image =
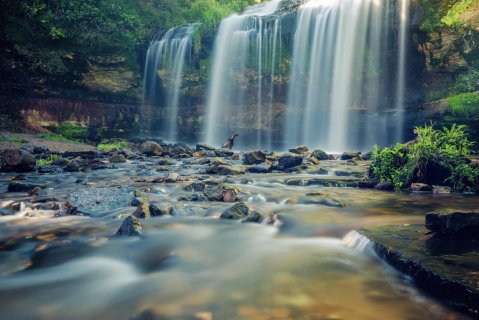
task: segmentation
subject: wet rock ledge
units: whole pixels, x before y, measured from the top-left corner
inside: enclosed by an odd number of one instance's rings
[[[414,280],[416,285],[427,293],[448,305],[470,316],[475,319],[479,319],[479,233],[473,237],[457,237],[449,234],[431,233],[422,225],[403,225],[399,226],[381,226],[364,228],[358,232],[370,239],[374,250],[378,256],[400,271],[408,275]]]

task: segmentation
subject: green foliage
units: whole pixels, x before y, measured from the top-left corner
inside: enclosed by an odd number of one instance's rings
[[[59,158],[59,156],[55,154],[49,154],[46,158],[42,158],[38,160],[37,161],[37,166],[41,167],[44,166],[49,166],[55,161]]]
[[[3,12],[0,12],[0,24],[2,28],[8,30],[5,34],[11,40],[35,42],[40,45],[51,43],[57,45],[76,48],[81,51],[93,53],[100,51],[121,52],[133,52],[146,40],[160,29],[168,29],[174,26],[197,22],[203,23],[203,28],[210,29],[218,24],[221,19],[235,11],[241,11],[249,5],[260,2],[256,0],[175,0],[62,0],[1,0]]]
[[[410,169],[407,165],[408,161],[408,155],[406,145],[397,143],[394,147],[381,149],[376,145],[374,146],[372,167],[374,175],[382,181],[380,182],[388,181],[393,182],[397,188],[401,188],[409,181],[408,177],[410,173]]]
[[[454,116],[466,118],[479,116],[479,91],[472,93],[464,93],[453,96],[448,99],[449,107]]]
[[[55,141],[71,141],[76,142],[85,141],[88,136],[88,128],[74,122],[64,122],[57,126],[51,126],[47,127],[51,132],[44,134],[38,134],[37,137],[43,139]]]
[[[76,141],[83,141],[87,139],[88,135],[88,128],[79,124],[72,122],[66,122],[62,123],[58,126],[51,128],[51,131],[66,138],[67,140]]]
[[[461,25],[462,24],[459,18],[462,13],[463,13],[477,1],[478,0],[461,0],[454,4],[444,16],[442,17],[441,22],[445,25],[451,27],[457,27]]]
[[[51,133],[47,133],[45,134],[37,134],[37,137],[41,139],[49,140],[54,141],[69,141],[69,140],[62,136],[57,134]]]
[[[15,136],[11,137],[6,137],[2,135],[0,135],[0,142],[5,141],[16,143],[23,143],[24,141],[24,140],[20,138]]]
[[[101,143],[96,147],[99,149],[105,152],[108,152],[114,149],[129,148],[129,145],[127,141],[119,141],[117,142],[105,143]]]
[[[420,27],[421,31],[430,32],[443,26],[453,27],[457,27],[461,25],[461,22],[459,16],[472,5],[479,0],[420,0],[421,3],[424,9],[423,21]]]
[[[455,83],[454,87],[452,88],[455,93],[463,93],[472,92],[478,90],[479,90],[479,69],[473,68],[471,68],[465,73],[458,76]]]
[[[450,128],[444,128],[441,130],[434,129],[432,125],[423,127],[416,127],[415,131],[417,135],[416,140],[407,144],[398,144],[394,147],[381,149],[377,146],[374,147],[373,153],[372,170],[374,175],[381,181],[391,181],[399,189],[405,188],[418,179],[418,175],[427,171],[429,164],[436,163],[452,172],[447,181],[458,191],[473,190],[477,191],[479,188],[479,170],[473,168],[468,165],[465,157],[470,154],[470,149],[474,144],[474,142],[469,141],[465,132],[465,127],[454,125]]]

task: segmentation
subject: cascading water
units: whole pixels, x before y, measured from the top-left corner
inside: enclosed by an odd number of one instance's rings
[[[333,151],[352,149],[367,150],[374,144],[385,145],[402,140],[404,96],[406,89],[405,61],[407,56],[408,26],[408,0],[310,0],[303,3],[298,9],[292,46],[282,37],[284,12],[278,13],[282,1],[271,1],[262,6],[257,6],[241,15],[230,16],[222,22],[216,39],[206,115],[205,138],[208,143],[219,145],[234,131],[240,132],[240,147],[278,148],[301,144]],[[278,72],[279,53],[289,49],[289,56],[284,59],[289,65],[289,75],[286,98],[275,87],[274,79]],[[274,133],[275,144],[273,138],[272,120],[283,116],[282,127]],[[273,108],[276,103],[285,105],[286,111],[279,115]]]
[[[313,0],[306,3],[300,8],[295,40],[289,97],[288,102],[290,113],[286,118],[286,146],[302,143],[332,151],[339,151],[353,148],[364,149],[370,148],[374,143],[385,144],[401,140],[401,130],[400,111],[393,109],[398,106],[396,102],[387,107],[388,87],[391,70],[389,62],[380,56],[386,55],[391,48],[390,36],[392,35],[390,21],[392,1],[368,0],[338,0]],[[404,44],[399,44],[399,73],[397,87],[404,87],[404,74]],[[407,16],[402,9],[400,13],[402,30]],[[404,89],[398,90],[396,100],[403,100]],[[401,31],[400,41],[404,43],[407,35]]]
[[[186,63],[191,60],[192,50],[192,38],[195,28],[195,23],[190,25],[173,28],[165,32],[158,33],[151,42],[147,54],[145,67],[144,86],[144,104],[149,114],[145,116],[151,120],[158,117],[153,116],[154,108],[161,108],[156,112],[163,121],[157,124],[161,128],[160,133],[170,140],[176,141],[177,135],[178,110],[180,101],[180,93],[182,85],[183,74]]]
[[[264,4],[253,7],[241,15],[234,14],[221,22],[215,44],[213,62],[207,107],[207,117],[205,127],[205,140],[209,143],[218,145],[235,131],[244,137],[248,128],[254,128],[258,134],[248,138],[254,141],[243,141],[242,145],[260,147],[271,143],[271,134],[263,134],[260,129],[265,126],[265,121],[271,121],[271,111],[273,99],[263,99],[268,93],[271,97],[273,92],[272,84],[275,72],[275,66],[279,43],[278,39],[280,26],[277,17],[269,16],[276,11],[281,0],[274,0]],[[270,81],[269,87],[264,85],[264,81]],[[267,72],[271,72],[268,77],[262,76]],[[251,86],[254,90],[243,90]],[[268,15],[268,19],[263,18]],[[253,87],[250,82],[254,82]]]

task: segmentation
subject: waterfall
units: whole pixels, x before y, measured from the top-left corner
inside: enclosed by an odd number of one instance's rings
[[[261,129],[271,118],[272,98],[264,99],[265,94],[272,95],[272,85],[275,69],[274,65],[278,47],[279,24],[277,18],[269,16],[267,20],[263,17],[273,14],[277,10],[280,0],[273,0],[265,4],[254,6],[241,15],[234,14],[221,22],[214,46],[213,63],[207,103],[207,117],[205,125],[205,140],[210,144],[219,145],[234,132],[238,132],[242,138],[239,146],[260,147],[271,142],[271,134],[263,134]],[[263,75],[267,70],[272,72],[266,79]],[[264,81],[271,81],[269,86],[264,85]],[[254,130],[255,135],[247,135]],[[270,89],[267,94],[264,89]]]
[[[388,0],[311,0],[300,7],[294,43],[288,101],[289,111],[286,117],[286,146],[304,144],[325,149],[329,151],[342,151],[350,149],[366,150],[376,143],[383,145],[400,141],[402,137],[402,110],[397,108],[398,104],[403,105],[405,74],[404,68],[407,15],[405,5],[401,5],[401,11],[399,44],[389,41],[394,34],[389,15],[398,13],[390,10],[392,3]],[[396,88],[396,103],[389,97],[391,89],[389,85],[392,75],[389,61],[382,57],[392,50],[391,44],[399,48],[397,83],[391,85]]]
[[[152,108],[162,108],[157,113],[162,121],[154,124],[160,127],[161,134],[170,141],[177,141],[178,112],[180,101],[180,95],[185,64],[191,60],[192,50],[192,38],[196,24],[190,24],[190,25],[173,28],[165,32],[161,32],[156,35],[151,42],[146,57],[144,83],[144,105],[148,108],[150,114],[146,115],[151,122],[154,118],[159,118],[153,116]]]
[[[282,148],[300,144],[321,148],[331,152],[355,149],[369,151],[373,144],[386,145],[401,141],[407,76],[406,71],[408,32],[409,0],[306,0],[298,7],[290,43],[283,37],[285,11],[281,11],[281,1],[273,0],[263,5],[253,7],[241,15],[232,15],[222,21],[215,43],[206,112],[204,138],[208,143],[218,145],[234,132],[240,132],[239,146],[249,148],[278,148],[278,139]],[[285,94],[281,94],[275,83],[278,65],[286,61],[289,66],[289,77]],[[278,117],[277,104],[285,106],[280,127],[272,121]],[[289,52],[289,57],[281,57],[282,52]]]

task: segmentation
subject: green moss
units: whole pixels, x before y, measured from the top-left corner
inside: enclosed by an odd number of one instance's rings
[[[449,107],[454,116],[461,117],[475,117],[479,116],[479,91],[471,93],[464,93],[453,96],[448,99]]]
[[[119,141],[117,142],[105,143],[101,143],[96,147],[99,149],[105,152],[108,152],[112,150],[112,149],[116,149],[129,148],[129,143],[126,141]]]

